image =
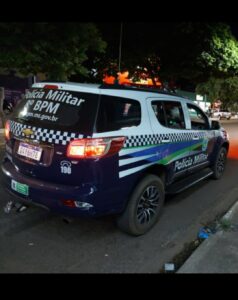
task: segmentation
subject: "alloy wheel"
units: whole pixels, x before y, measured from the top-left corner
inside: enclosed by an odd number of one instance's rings
[[[223,173],[225,168],[226,156],[224,151],[222,151],[219,156],[217,163],[217,171],[221,174]]]
[[[138,203],[137,210],[137,216],[138,222],[142,225],[148,223],[150,223],[151,219],[157,214],[157,210],[159,203],[159,190],[157,186],[150,185],[144,190]]]

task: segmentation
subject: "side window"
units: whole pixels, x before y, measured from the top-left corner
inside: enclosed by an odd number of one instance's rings
[[[166,127],[177,129],[185,129],[185,123],[184,116],[181,104],[180,102],[170,101],[153,101],[152,103],[152,107],[158,120],[160,124]]]
[[[121,129],[139,125],[141,121],[141,107],[139,101],[117,97],[105,95],[101,96],[99,108],[96,125],[96,132],[100,132],[113,131]]]
[[[188,104],[187,104],[189,115],[191,122],[191,128],[197,130],[202,130],[209,129],[208,119],[207,118],[203,112],[202,110],[195,106]]]
[[[166,121],[164,109],[163,102],[159,101],[153,101],[152,103],[152,107],[157,118],[157,119],[161,125],[166,126],[167,126]]]
[[[168,101],[164,102],[164,106],[167,120],[168,127],[172,128],[181,129],[185,129],[185,123],[184,116],[182,108],[181,103],[177,102],[173,102]]]

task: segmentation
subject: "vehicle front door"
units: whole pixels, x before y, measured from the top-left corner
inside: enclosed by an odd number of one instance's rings
[[[214,147],[215,138],[214,131],[210,129],[210,126],[208,118],[204,112],[200,108],[192,104],[186,103],[188,116],[190,123],[191,142],[190,157],[191,155],[192,163],[190,167],[189,166],[189,171],[194,171],[206,167],[209,163],[210,157],[212,154]]]

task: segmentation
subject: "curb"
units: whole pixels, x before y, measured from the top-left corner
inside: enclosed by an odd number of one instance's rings
[[[221,231],[218,231],[210,237],[202,242],[180,267],[176,272],[177,273],[196,273],[193,271],[191,271],[191,265],[195,265],[196,267],[197,262],[201,261],[202,254],[209,252],[215,244],[224,234],[226,230],[222,229]],[[234,220],[233,221],[234,216],[235,216],[237,220],[238,210],[238,200],[236,200],[236,201],[232,206],[219,220],[220,221],[228,221],[233,222]],[[188,267],[190,271],[186,271],[188,270]]]
[[[238,211],[238,199],[233,205],[221,219],[222,220],[231,220],[236,212]]]

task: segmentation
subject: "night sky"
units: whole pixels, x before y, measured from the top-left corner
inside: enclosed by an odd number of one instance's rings
[[[154,38],[158,43],[161,30],[169,35],[170,26],[174,23],[172,22],[123,22],[122,39],[122,58],[126,56],[128,51],[135,51],[142,43],[146,43],[148,42],[150,45]],[[121,22],[98,22],[97,25],[99,29],[102,33],[102,38],[107,42],[110,53],[115,57],[117,57],[119,52],[120,34]],[[238,39],[238,22],[223,22],[229,25],[234,36]],[[136,48],[134,47],[136,43]]]
[[[122,33],[122,48],[127,49],[134,48],[136,42],[136,47],[140,47],[140,43],[147,43],[147,41],[153,41],[155,38],[158,42],[159,35],[159,31],[162,29],[169,34],[169,29],[172,23],[170,22],[122,22],[123,26]],[[103,39],[107,42],[108,46],[113,53],[118,53],[120,38],[121,22],[114,22],[106,23],[102,22],[100,23],[96,23],[102,34]]]
[[[238,23],[234,22],[229,23],[229,22],[226,23],[229,25],[230,25],[233,35],[238,39]]]

